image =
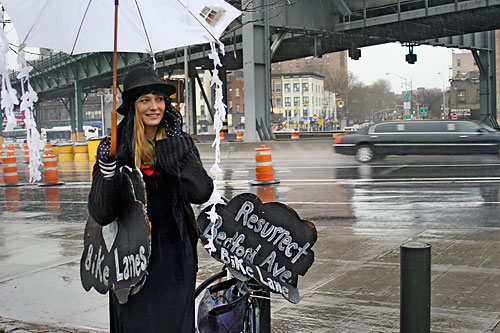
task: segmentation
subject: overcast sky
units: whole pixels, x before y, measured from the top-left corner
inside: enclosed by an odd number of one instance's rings
[[[372,83],[381,78],[386,79],[391,83],[391,90],[397,93],[401,92],[405,85],[405,77],[409,89],[412,83],[413,89],[421,87],[442,89],[444,81],[445,86],[448,86],[448,80],[451,75],[452,55],[452,49],[441,47],[435,47],[424,45],[414,47],[413,53],[417,55],[417,62],[413,65],[406,63],[405,56],[408,52],[408,47],[404,47],[397,43],[391,43],[368,47],[361,48],[361,58],[358,60],[353,60],[348,57],[348,70],[354,74],[357,79],[367,85]],[[388,75],[385,73],[394,73]]]

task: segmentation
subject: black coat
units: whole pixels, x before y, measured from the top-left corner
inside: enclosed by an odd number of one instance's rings
[[[194,214],[190,204],[201,204],[208,201],[213,190],[213,182],[204,169],[197,149],[191,137],[184,132],[180,137],[172,137],[156,142],[157,166],[162,177],[169,180],[169,191],[174,201],[172,210],[177,226],[186,223],[191,239],[195,246],[198,233]],[[112,178],[108,179],[104,178],[96,162],[94,166],[91,191],[90,191],[88,204],[89,212],[96,222],[104,226],[114,221],[121,209],[121,193],[123,186],[119,168],[124,165],[133,168],[133,157],[118,156],[117,170]],[[149,217],[155,212],[148,212]]]
[[[188,332],[194,330],[194,291],[197,267],[196,249],[198,234],[195,217],[190,204],[200,204],[208,201],[213,190],[213,182],[204,169],[197,149],[190,135],[183,133],[178,137],[171,137],[155,142],[157,161],[155,167],[160,175],[154,178],[144,177],[146,187],[147,213],[152,225],[152,248],[144,287],[135,295],[130,295],[127,303],[122,305],[118,303],[113,293],[110,293],[110,327],[112,332]],[[102,225],[108,224],[115,220],[122,207],[121,194],[123,190],[123,180],[119,171],[120,167],[126,165],[133,168],[133,148],[131,143],[133,123],[127,115],[118,128],[117,169],[114,176],[108,179],[104,178],[97,163],[94,167],[92,184],[88,204],[89,212],[96,222]]]

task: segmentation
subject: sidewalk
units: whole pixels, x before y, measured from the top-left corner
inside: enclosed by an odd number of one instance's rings
[[[341,228],[320,226],[318,230],[318,240],[314,247],[316,259],[308,274],[298,280],[302,301],[295,306],[278,296],[273,296],[272,311],[272,332],[399,332],[399,245],[409,239],[417,239],[432,244],[432,330],[438,332],[500,332],[500,229],[458,230],[390,230]],[[107,332],[107,297],[92,291],[87,294],[79,284],[79,260],[82,247],[82,224],[43,221],[38,219],[21,221],[4,211],[0,228],[0,331],[57,332]],[[220,266],[200,248],[200,281]]]

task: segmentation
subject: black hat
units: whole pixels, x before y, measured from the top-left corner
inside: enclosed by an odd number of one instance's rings
[[[176,88],[172,85],[168,84],[157,76],[152,68],[143,66],[141,67],[135,68],[129,71],[124,80],[122,98],[122,105],[117,110],[117,112],[125,116],[129,105],[142,95],[153,92],[162,94],[167,98],[176,92]]]

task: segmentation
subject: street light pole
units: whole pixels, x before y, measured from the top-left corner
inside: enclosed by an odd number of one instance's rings
[[[408,91],[408,83],[406,77],[401,76],[397,74],[390,72],[384,74],[387,75],[393,75],[400,78],[400,79],[404,80],[405,87],[405,91]],[[412,108],[412,92],[411,90],[410,93],[410,101],[409,99],[410,105],[410,112]],[[411,89],[412,90],[412,79],[410,84],[411,86],[410,90]],[[403,104],[404,106],[404,103]]]
[[[394,73],[388,72],[389,73],[385,73],[385,75],[393,75],[402,79],[403,80],[404,80],[405,87],[406,91],[408,90],[408,86],[406,77],[404,77]]]
[[[447,112],[446,111],[446,102],[445,89],[445,85],[443,76],[441,72],[436,73],[441,76],[442,82],[442,87],[443,103],[443,113]]]

